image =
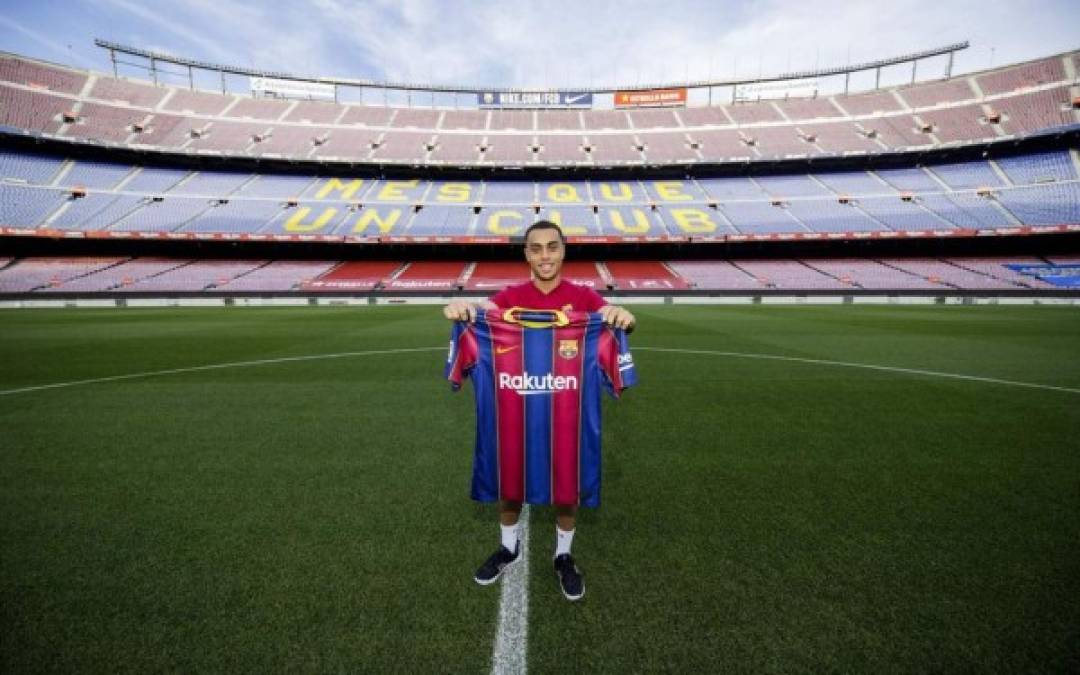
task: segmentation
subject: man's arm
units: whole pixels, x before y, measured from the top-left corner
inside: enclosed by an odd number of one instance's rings
[[[632,332],[636,324],[636,320],[632,313],[621,307],[613,305],[605,305],[598,310],[604,322],[610,325],[624,330],[628,333]]]
[[[452,321],[474,321],[477,315],[477,311],[481,309],[488,310],[497,309],[497,306],[489,300],[478,303],[462,300],[454,300],[443,308],[444,317]]]

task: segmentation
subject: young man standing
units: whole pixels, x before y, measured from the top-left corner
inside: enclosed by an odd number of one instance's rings
[[[561,277],[561,268],[565,253],[565,240],[559,227],[551,222],[541,220],[529,227],[525,234],[525,256],[531,270],[532,280],[507,287],[482,304],[461,300],[452,302],[443,308],[444,317],[452,321],[474,321],[479,309],[496,309],[518,307],[540,310],[582,311],[599,313],[606,324],[629,331],[635,327],[635,317],[625,309],[609,304],[592,289],[565,281]],[[575,529],[577,507],[573,505],[556,506],[557,515],[555,567],[563,593],[570,600],[578,600],[584,593],[583,581],[570,552]],[[501,545],[478,570],[475,576],[476,583],[486,585],[495,582],[506,567],[517,560],[520,552],[518,537],[518,521],[522,506],[521,502],[499,501]]]

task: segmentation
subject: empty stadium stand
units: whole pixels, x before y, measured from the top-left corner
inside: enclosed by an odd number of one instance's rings
[[[919,276],[879,261],[854,259],[813,259],[803,261],[805,265],[835,279],[847,287],[880,290],[913,289],[937,290],[940,286]]]
[[[293,102],[187,89],[77,70],[9,54],[0,54],[0,126],[58,137],[191,153],[412,165],[595,166],[684,164],[884,152],[990,140],[1078,125],[1080,116],[1075,102],[1080,89],[1072,52],[974,74],[883,90],[817,98],[742,102],[701,108],[601,110],[496,110],[384,107],[328,102]]]
[[[55,288],[84,276],[114,265],[120,261],[116,259],[77,258],[28,258],[13,263],[0,270],[0,292],[8,293],[23,292]]]
[[[1080,51],[977,73],[866,92],[685,107],[594,109],[462,109],[274,99],[190,89],[88,72],[0,53],[0,245],[0,294],[10,297],[140,297],[170,295],[321,294],[482,295],[530,278],[517,239],[539,217],[555,221],[574,245],[563,277],[610,294],[1024,294],[1061,290],[1037,270],[1048,265],[1080,265],[1073,252],[1080,232]],[[1002,248],[977,248],[986,237],[1074,241],[1072,249]],[[916,246],[933,241],[958,241],[955,247]]]
[[[206,292],[230,294],[256,293],[321,292],[449,293],[458,289],[488,295],[510,284],[529,280],[527,264],[515,261],[423,261],[408,263],[393,261],[200,260],[145,257],[132,258],[34,257],[18,259],[0,258],[0,294],[146,294]],[[650,293],[768,291],[810,292],[897,291],[1023,291],[1055,288],[1052,284],[1013,268],[1031,265],[1080,265],[1079,256],[912,258],[812,258],[771,260],[749,259],[715,260],[568,261],[564,269],[565,278],[604,292]]]
[[[325,272],[308,278],[295,279],[293,283],[306,290],[330,290],[371,291],[390,278],[402,267],[402,262],[370,261],[350,261],[335,265]],[[299,271],[304,275],[317,270],[313,268],[303,268]]]
[[[495,292],[509,285],[519,283],[530,278],[529,266],[523,261],[479,261],[472,266],[465,281],[465,289],[472,291]]]
[[[463,277],[467,263],[456,261],[452,262],[442,261],[416,261],[405,265],[397,274],[383,282],[383,288],[394,291],[448,291],[459,289],[463,286]]]
[[[220,279],[215,284],[215,289],[230,292],[254,291],[259,292],[279,292],[303,288],[306,283],[321,276],[337,263],[326,261],[274,261],[256,268],[242,275],[231,278]]]
[[[685,290],[689,288],[689,282],[664,263],[659,261],[607,261],[604,265],[612,280],[614,288],[622,290],[631,290],[635,291],[644,290],[654,291],[659,290]]]
[[[9,150],[0,152],[0,233],[52,235],[75,230],[90,236],[130,237],[132,233],[156,233],[160,237],[329,237],[340,241],[358,238],[513,237],[539,217],[558,222],[570,238],[732,240],[748,237],[914,236],[929,233],[962,235],[1021,227],[1071,231],[1080,226],[1080,157],[1075,150],[1040,151],[984,160],[938,162],[916,167],[757,174],[735,177],[701,176],[683,179],[459,180],[344,178],[256,173],[246,170],[185,170]]]
[[[265,265],[267,261],[234,261],[213,260],[209,261],[194,261],[165,270],[157,274],[145,276],[125,285],[125,290],[137,292],[191,291],[204,291],[226,285],[230,280],[247,274]]]

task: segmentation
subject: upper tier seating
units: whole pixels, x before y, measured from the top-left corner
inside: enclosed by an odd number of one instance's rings
[[[11,55],[0,55],[0,125],[60,137],[168,150],[356,162],[474,165],[554,165],[688,164],[881,151],[983,141],[1080,123],[1073,101],[1080,91],[1065,64],[1075,53],[948,79],[856,94],[679,108],[555,110],[500,110],[419,108],[269,99],[186,89],[74,70]]]

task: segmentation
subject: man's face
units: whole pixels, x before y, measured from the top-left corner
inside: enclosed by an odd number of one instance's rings
[[[538,229],[530,232],[526,241],[526,257],[535,278],[542,281],[549,281],[556,278],[560,272],[565,250],[559,234],[555,229]]]

